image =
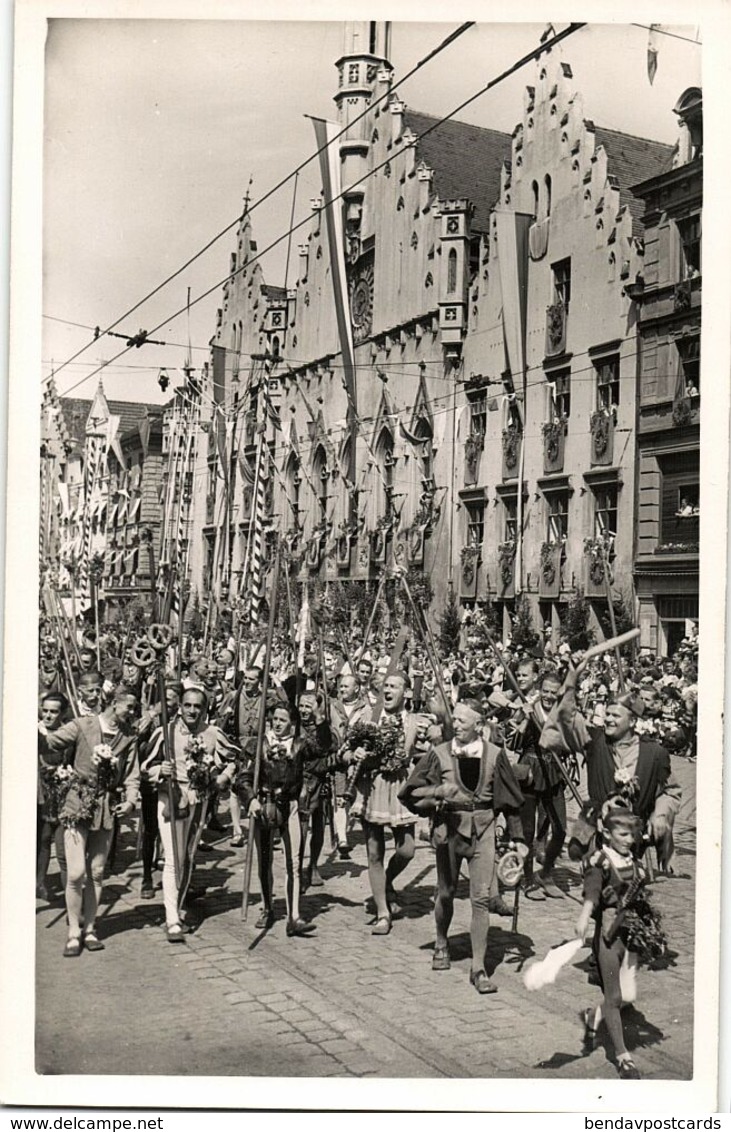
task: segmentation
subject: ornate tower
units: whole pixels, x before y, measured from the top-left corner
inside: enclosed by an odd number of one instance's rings
[[[367,172],[367,157],[370,144],[369,125],[367,118],[354,122],[371,103],[374,98],[386,92],[391,83],[392,67],[389,61],[391,24],[387,22],[373,21],[348,21],[346,25],[344,55],[336,62],[339,78],[339,87],[334,99],[338,109],[338,120],[341,126],[349,126],[339,142],[342,165],[342,181],[347,205],[346,214],[349,225],[359,221],[363,198],[363,185],[358,185],[351,194],[347,190],[348,186],[360,180]]]

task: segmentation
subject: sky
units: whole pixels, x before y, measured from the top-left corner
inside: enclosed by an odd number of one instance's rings
[[[42,377],[91,342],[84,354],[56,375],[59,392],[91,397],[100,378],[91,371],[126,347],[123,340],[108,337],[92,343],[92,328],[109,326],[239,216],[250,179],[252,204],[315,151],[313,129],[305,114],[335,118],[336,61],[343,52],[345,24],[332,22],[56,18],[49,21],[46,48],[44,157]],[[694,26],[661,25],[657,74],[651,86],[647,76],[648,29],[632,25],[591,25],[572,34],[557,50],[570,65],[587,114],[598,125],[673,144],[678,133],[672,108],[685,88],[701,84],[701,49]],[[156,402],[168,399],[156,383],[163,365],[175,382],[190,338],[194,366],[204,364],[222,297],[220,288],[177,318],[190,287],[192,300],[225,278],[235,241],[235,227],[161,292],[116,328],[129,334],[163,324],[153,336],[167,344],[133,349],[104,370],[104,389],[111,398]],[[447,114],[535,46],[546,24],[478,24],[426,65],[397,92],[411,107],[437,115]],[[534,80],[532,62],[456,115],[464,121],[509,132],[521,117],[523,88]],[[393,23],[391,56],[396,81],[458,26],[456,23]],[[252,213],[253,234],[261,252],[287,232],[292,204],[292,181]],[[320,192],[316,161],[299,174],[294,221],[309,215],[309,200]],[[267,283],[284,284],[287,242],[285,238],[261,259]],[[301,234],[293,234],[288,284],[295,283]]]

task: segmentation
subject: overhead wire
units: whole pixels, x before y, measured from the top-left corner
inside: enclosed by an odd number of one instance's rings
[[[329,146],[333,144],[349,130],[409,79],[428,62],[439,54],[474,25],[476,21],[466,21],[458,27],[414,65],[406,74],[346,125],[334,136],[291,171],[252,205],[246,203],[244,213],[239,215],[221,230],[181,266],[114,321],[102,332],[79,350],[58,368],[57,374],[101,337],[108,333],[158,293],[190,266],[242,220],[242,215],[249,214],[271,197],[312,162]],[[290,228],[289,236],[297,228]],[[155,333],[158,327],[148,333]]]
[[[433,124],[416,136],[410,146],[415,145],[470,104],[516,72],[519,68],[551,49],[558,43],[585,27],[586,23],[572,23],[570,26],[522,57],[476,92],[462,102],[449,113],[435,120]],[[311,222],[311,216],[306,216],[294,226],[286,230],[263,250],[252,257],[244,264],[227,274],[201,294],[148,331],[148,335],[154,334],[198,303],[208,297],[243,272],[247,271],[250,266],[300,228]],[[346,188],[320,206],[318,212],[322,213],[331,205],[375,175],[393,160],[391,155]],[[127,346],[111,359],[75,384],[72,389],[86,381],[123,356],[133,347]]]

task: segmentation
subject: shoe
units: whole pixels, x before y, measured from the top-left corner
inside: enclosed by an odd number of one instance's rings
[[[206,852],[210,852],[214,851],[213,846],[208,843],[201,840],[197,846],[198,851]]]
[[[191,887],[188,888],[186,896],[186,902],[189,903],[202,899],[206,893],[206,887]]]
[[[337,849],[339,857],[344,860],[349,860],[351,856],[351,852],[350,848],[346,845],[338,845]]]
[[[274,923],[274,915],[271,909],[263,908],[254,925],[256,929],[270,929]]]
[[[484,970],[470,972],[470,982],[475,988],[479,994],[488,994],[497,993],[498,987],[489,979]]]
[[[540,873],[535,877],[535,881],[549,898],[556,898],[561,899],[564,897],[564,893],[555,883],[550,876]]]
[[[386,897],[389,908],[392,915],[396,915],[401,912],[402,908],[397,895],[393,888],[389,887],[386,891]]]
[[[166,934],[168,942],[173,943],[181,943],[185,942],[185,932],[181,924],[174,924],[166,926]]]
[[[105,944],[99,940],[94,931],[87,931],[84,935],[84,946],[87,951],[93,952],[100,951],[105,949]]]
[[[309,885],[312,887],[323,887],[325,882],[317,869],[312,869],[309,875]]]
[[[546,895],[543,889],[534,881],[530,881],[525,884],[523,888],[524,895],[527,899],[538,902],[546,900]]]
[[[387,936],[390,932],[392,927],[391,916],[379,917],[372,928],[372,934],[382,936]]]
[[[597,1030],[595,1026],[596,1012],[595,1008],[590,1007],[580,1012],[580,1017],[584,1026],[583,1039],[584,1052],[587,1054],[592,1052],[595,1048],[597,1035]]]
[[[49,902],[49,895],[46,886],[43,884],[37,884],[36,887],[36,893],[35,891],[36,898],[41,900],[45,902]]]
[[[640,1080],[641,1076],[637,1068],[631,1058],[627,1057],[617,1061],[618,1076],[622,1079],[631,1079]]]
[[[437,971],[449,970],[451,967],[451,960],[448,949],[449,948],[435,948],[432,960],[432,970]]]
[[[80,956],[82,949],[82,941],[80,937],[70,937],[67,941],[63,953],[63,957],[68,958]]]
[[[230,842],[230,846],[234,848],[240,848],[244,846],[245,840],[243,834],[236,836],[232,837]]]
[[[300,919],[288,921],[286,927],[286,935],[289,937],[302,937],[310,935],[317,930],[315,924],[304,921]]]
[[[141,899],[150,900],[154,898],[154,886],[151,878],[145,878],[143,880],[140,892]]]
[[[488,903],[488,910],[492,913],[501,916],[512,918],[513,910],[506,902],[500,894],[499,896],[489,898]]]

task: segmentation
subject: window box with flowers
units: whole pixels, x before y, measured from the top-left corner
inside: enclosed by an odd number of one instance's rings
[[[512,539],[499,544],[498,548],[498,590],[500,598],[509,598],[514,596],[514,580],[516,544]]]
[[[484,433],[470,433],[467,437],[465,443],[465,468],[464,477],[466,485],[476,484],[478,479],[478,472],[480,460],[484,446]]]
[[[607,593],[607,586],[606,577],[611,582],[610,558],[611,554],[610,548],[604,540],[597,538],[587,538],[584,542],[584,548],[586,559],[586,576],[585,595],[590,598],[605,598]]]
[[[503,479],[513,478],[517,476],[522,435],[522,430],[513,424],[503,430],[502,438],[503,452]]]
[[[590,419],[591,451],[591,465],[611,465],[613,460],[613,442],[615,422],[614,415],[614,410],[602,409],[593,412]]]
[[[543,436],[544,474],[551,474],[563,471],[564,463],[565,439],[567,426],[565,417],[560,417],[544,423],[542,428]]]
[[[543,599],[554,599],[559,597],[561,589],[561,571],[564,548],[563,542],[545,542],[541,545],[540,556],[539,596]]]

